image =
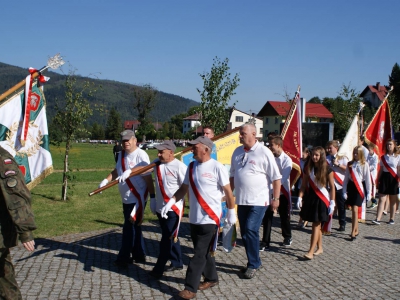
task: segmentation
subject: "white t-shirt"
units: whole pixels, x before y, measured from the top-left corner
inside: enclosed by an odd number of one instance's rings
[[[116,169],[119,177],[123,174],[121,160],[124,159],[125,161],[125,167],[126,169],[130,168],[131,169],[135,167],[142,166],[147,166],[150,162],[148,154],[143,150],[137,148],[136,150],[129,154],[125,152],[125,157],[122,157],[122,152],[119,156],[118,161],[116,165]],[[131,191],[126,181],[118,184],[119,191],[124,204],[130,204],[137,203],[137,199]],[[144,197],[147,187],[146,183],[142,177],[143,175],[138,175],[129,178],[133,185],[141,197]]]
[[[175,159],[168,163],[161,163],[159,167],[163,185],[164,190],[169,200],[181,186],[184,180],[187,169],[186,165],[180,161]],[[155,180],[156,192],[156,208],[157,212],[161,213],[161,210],[166,203],[165,203],[162,192],[161,193],[157,172],[157,167],[154,167]],[[159,159],[155,159],[152,163],[159,161]],[[182,199],[177,199],[178,201]],[[169,210],[172,211],[172,209]]]
[[[234,178],[236,200],[236,204],[239,205],[266,206],[270,204],[270,191],[269,184],[276,180],[280,180],[282,176],[272,153],[269,149],[257,141],[249,151],[245,152],[243,145],[237,148],[236,148],[232,156],[230,173],[230,177]]]
[[[337,155],[337,153],[334,155],[328,155],[326,158],[327,161],[333,171],[340,177],[342,181],[344,180],[345,172],[341,167],[334,166],[333,163],[334,159]],[[347,167],[348,161],[349,161],[347,157],[343,157],[337,160],[337,164],[338,163]],[[336,178],[335,177],[334,182],[337,190],[338,190],[342,189],[342,185],[338,182]]]
[[[281,181],[281,183],[285,190],[290,194],[291,189],[290,180],[290,175],[292,168],[292,160],[287,154],[282,151],[281,155],[279,157],[275,157],[275,159],[279,169],[282,176]]]
[[[351,167],[355,175],[361,182],[364,181],[365,183],[366,190],[365,191],[362,185],[360,186],[366,196],[370,194],[371,193],[372,185],[369,165],[370,164],[366,163],[362,166],[358,161],[354,161]],[[343,182],[343,193],[347,193],[347,185],[349,180],[353,181],[353,178],[351,177],[349,168],[346,168],[344,181]]]
[[[229,176],[225,167],[220,163],[213,159],[211,159],[203,163],[200,163],[194,160],[193,173],[193,180],[196,187],[202,197],[218,218],[222,215],[221,201],[223,194],[223,187],[229,184]],[[200,205],[193,191],[189,178],[190,167],[188,167],[183,184],[189,185],[189,206],[190,204],[189,221],[192,224],[216,224],[215,222],[206,212]]]
[[[370,172],[373,180],[375,181],[376,180],[377,172],[378,161],[378,157],[376,153],[371,154],[373,155],[368,154],[368,155],[366,158],[366,159],[368,163],[370,168]],[[372,183],[375,184],[375,182]]]

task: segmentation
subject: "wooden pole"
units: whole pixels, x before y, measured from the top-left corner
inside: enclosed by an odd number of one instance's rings
[[[0,101],[2,101],[10,95],[17,91],[18,90],[25,85],[26,79],[23,80],[8,90],[2,94],[0,96]],[[44,67],[38,71],[32,74],[32,79],[34,79],[39,76],[40,73],[44,71],[49,67],[47,66]]]

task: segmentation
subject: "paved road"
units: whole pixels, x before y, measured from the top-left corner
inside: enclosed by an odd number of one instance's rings
[[[348,224],[344,233],[334,230],[332,235],[323,237],[324,253],[310,261],[304,261],[302,257],[308,249],[311,229],[293,230],[293,244],[289,249],[278,246],[282,239],[279,226],[279,218],[275,217],[272,235],[273,244],[270,251],[261,253],[263,266],[254,279],[248,280],[240,278],[239,268],[246,264],[246,256],[239,237],[237,247],[229,254],[219,250],[216,258],[220,281],[219,285],[203,292],[197,292],[197,299],[400,299],[400,218],[397,214],[397,222],[394,226],[384,223],[380,225],[360,224],[360,234],[356,241],[350,242],[348,238],[352,224]],[[113,265],[120,245],[121,235],[121,228],[117,228],[80,234],[37,240],[37,249],[33,254],[29,254],[21,247],[13,248],[12,253],[22,294],[25,299],[175,299],[179,291],[183,289],[186,266],[193,251],[189,233],[189,227],[185,218],[180,231],[182,248],[184,255],[184,270],[166,274],[159,282],[146,274],[154,266],[158,252],[158,242],[160,238],[160,230],[156,223],[147,223],[143,225],[148,253],[148,263],[132,265],[126,270],[121,270]],[[368,210],[366,220],[372,220],[376,210]],[[299,216],[295,215],[291,221],[294,229]],[[337,220],[334,220],[334,228],[337,228]],[[389,221],[388,215],[381,220]],[[346,215],[350,217],[349,210]]]

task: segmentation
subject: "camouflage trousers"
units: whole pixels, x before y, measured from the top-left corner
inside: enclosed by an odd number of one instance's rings
[[[15,278],[15,274],[13,264],[12,264],[10,252],[8,248],[2,248],[0,251],[0,299],[14,300],[15,299],[22,299],[21,293],[20,293],[18,285]]]

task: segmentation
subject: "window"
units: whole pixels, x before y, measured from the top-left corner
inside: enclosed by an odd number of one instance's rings
[[[268,124],[269,120],[268,118],[265,118],[265,124]]]
[[[275,134],[278,134],[278,130],[275,130]]]
[[[275,117],[275,124],[279,124],[278,123],[279,118],[277,117]]]
[[[236,122],[243,122],[243,116],[236,116],[235,119]]]
[[[260,128],[259,133],[262,134],[263,132],[263,128]]]
[[[269,130],[265,130],[264,132],[264,136],[267,136],[269,132]]]

